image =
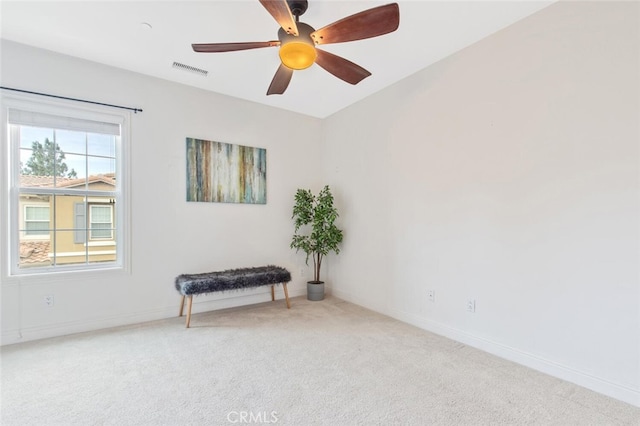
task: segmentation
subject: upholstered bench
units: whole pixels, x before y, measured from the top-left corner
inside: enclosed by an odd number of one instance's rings
[[[291,273],[284,268],[270,265],[269,266],[235,269],[207,273],[178,275],[175,280],[175,287],[181,295],[180,312],[179,316],[183,316],[184,301],[188,298],[187,308],[186,327],[189,328],[190,323],[193,295],[265,286],[270,285],[272,302],[275,300],[274,285],[279,284],[283,285],[287,308],[291,308],[286,284],[291,281]]]

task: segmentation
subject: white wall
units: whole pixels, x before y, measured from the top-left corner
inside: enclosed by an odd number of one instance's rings
[[[288,248],[293,229],[291,211],[295,190],[299,187],[318,187],[319,167],[313,159],[318,157],[321,125],[320,120],[89,62],[3,40],[1,47],[1,84],[5,86],[140,108],[145,111],[131,116],[132,269],[130,273],[64,274],[55,276],[10,278],[2,270],[2,340],[4,344],[79,331],[174,316],[178,313],[179,298],[172,281],[179,273],[200,272],[236,267],[276,264],[289,268],[294,278],[290,291],[293,296],[305,293],[304,280],[299,271],[305,259]],[[185,138],[190,137],[267,148],[267,205],[196,203],[186,203]],[[258,290],[195,298],[193,312],[270,300],[267,288]],[[46,294],[55,295],[55,306],[47,309],[43,301]],[[6,228],[0,231],[1,250],[5,250]],[[7,173],[2,165],[2,178]]]
[[[327,182],[334,186],[346,233],[342,254],[329,258],[332,289],[335,295],[640,406],[639,165],[639,3],[624,2],[563,2],[552,6],[324,120],[323,173]],[[468,299],[476,299],[476,313],[465,311]],[[428,301],[427,290],[435,290],[435,302]]]

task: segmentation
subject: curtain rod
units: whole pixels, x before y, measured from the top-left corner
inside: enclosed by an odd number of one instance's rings
[[[74,101],[87,103],[104,106],[129,110],[135,113],[140,112],[144,111],[141,109],[123,106],[115,105],[86,100],[74,98],[66,97],[38,92],[36,92],[0,86],[0,90],[1,89],[19,92],[37,95],[61,99]]]

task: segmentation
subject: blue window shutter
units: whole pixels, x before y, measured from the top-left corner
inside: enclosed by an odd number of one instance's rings
[[[77,244],[81,244],[86,242],[86,229],[87,225],[86,218],[86,207],[85,203],[74,203],[74,242]]]

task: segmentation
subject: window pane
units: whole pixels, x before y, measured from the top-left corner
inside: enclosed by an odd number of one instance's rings
[[[38,220],[43,221],[41,220],[49,221],[49,206],[26,206],[26,216],[25,220]]]
[[[114,175],[116,171],[116,166],[115,159],[111,158],[88,156],[88,174],[91,176],[110,175]]]
[[[111,135],[88,133],[87,135],[88,155],[99,156],[103,156],[115,158],[116,150],[116,137]]]
[[[20,151],[20,170],[22,175],[39,176],[54,176],[54,169],[55,157],[52,149],[53,144],[48,138],[44,142],[36,141],[33,142],[33,149],[21,148]],[[50,178],[48,181],[52,181]]]
[[[112,239],[112,233],[111,224],[91,223],[91,239]]]
[[[65,130],[56,130],[55,133],[57,143],[61,151],[67,154],[79,154],[83,156],[86,155],[86,133],[82,132]]]
[[[49,222],[26,222],[25,227],[24,234],[29,236],[40,235],[48,236],[50,231],[49,228]]]
[[[75,244],[74,239],[74,231],[68,230],[57,230],[54,234],[54,241],[51,247],[52,262],[56,265],[60,265],[83,264],[87,263],[87,247],[83,244]]]
[[[24,126],[20,126],[20,148],[27,148],[31,149],[34,141],[38,141],[41,143],[43,143],[45,139],[53,140],[53,129]]]
[[[19,268],[27,268],[49,266],[51,265],[50,248],[50,240],[25,240],[21,238],[19,242]]]
[[[20,170],[19,183],[20,187],[35,187],[52,188],[54,183],[53,176],[45,168],[35,167],[31,167],[34,156],[32,149],[20,149]]]
[[[47,177],[51,179],[41,179],[29,178],[22,181],[20,185],[30,187],[36,186],[43,187],[50,187],[54,185],[54,180],[57,181],[57,186],[65,182],[65,178],[73,178],[86,169],[86,157],[84,153],[86,149],[85,134],[80,132],[61,131],[24,126],[20,126],[20,168],[22,176],[34,176]],[[79,150],[81,155],[73,154]]]
[[[92,222],[96,222],[109,223],[111,222],[111,206],[100,206],[92,205],[91,208]]]
[[[86,199],[81,193],[77,195],[55,195],[55,208],[52,215],[55,219],[55,225],[58,230],[67,230],[71,231],[78,230],[84,230],[87,228]]]
[[[64,164],[65,168],[64,177],[74,180],[73,184],[78,184],[77,179],[83,179],[87,177],[86,168],[86,156],[82,155],[72,154],[65,154]],[[70,180],[64,180],[60,179],[58,186],[68,186]],[[85,189],[83,185],[82,187],[77,189]]]

